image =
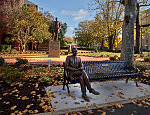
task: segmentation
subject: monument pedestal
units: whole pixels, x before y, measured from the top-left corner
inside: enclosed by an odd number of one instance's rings
[[[48,57],[58,57],[59,59],[60,55],[60,41],[51,41],[50,39],[49,44],[49,50]]]

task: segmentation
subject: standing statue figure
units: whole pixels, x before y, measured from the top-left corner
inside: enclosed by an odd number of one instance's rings
[[[61,26],[60,22],[57,20],[57,17],[55,18],[56,20],[55,22],[54,20],[53,27],[52,40],[54,40],[56,34],[56,39],[58,42],[58,36]]]
[[[94,94],[95,95],[99,95],[99,92],[95,91],[91,86],[90,82],[86,73],[84,69],[83,70],[83,65],[80,57],[77,57],[77,48],[73,47],[75,48],[72,48],[72,51],[73,55],[71,55],[67,56],[66,61],[66,68],[68,72],[69,76],[69,77],[73,77],[77,76],[75,77],[79,76],[80,83],[82,94],[82,98],[87,101],[89,102],[90,100],[86,94],[86,86],[87,88],[89,91],[89,92]]]

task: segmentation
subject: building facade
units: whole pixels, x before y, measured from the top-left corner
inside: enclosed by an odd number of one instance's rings
[[[13,7],[16,7],[16,6],[14,6],[13,5],[14,2],[15,4],[16,5],[16,2],[18,6],[19,4],[19,7],[22,7],[24,5],[28,5],[26,6],[32,7],[36,10],[34,11],[38,11],[38,6],[27,0],[0,0],[0,7],[1,5],[0,10],[0,45],[12,45],[12,48],[15,49],[20,50],[21,48],[20,44],[16,42],[13,42],[11,43],[12,42],[8,43],[6,42],[8,38],[9,39],[11,40],[11,35],[9,34],[8,33],[6,25],[3,23],[3,19],[5,15],[3,12],[4,9],[2,8],[5,8],[6,2],[10,4],[12,4],[12,8]],[[28,48],[28,47],[31,45],[27,45],[27,50]]]
[[[148,32],[146,31],[147,28],[150,28],[150,26],[147,27],[144,27],[142,29],[144,31],[144,35],[142,36],[143,39],[142,39],[142,47],[143,47],[143,51],[150,51],[150,31]],[[147,25],[150,24],[150,9],[148,9],[144,11],[144,16],[142,17],[142,25]],[[149,30],[150,30],[150,29]]]

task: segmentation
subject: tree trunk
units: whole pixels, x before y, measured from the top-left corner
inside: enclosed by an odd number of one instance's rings
[[[136,40],[135,49],[135,53],[138,54],[140,53],[140,31],[139,18],[139,3],[137,3],[137,10],[136,23]]]
[[[121,60],[126,61],[127,63],[127,67],[134,67],[134,25],[136,17],[136,8],[137,0],[125,0],[125,13],[123,25],[122,30],[123,32],[122,37],[122,41],[121,56]]]
[[[22,44],[22,50],[24,53],[26,49],[26,45],[24,44]]]
[[[111,36],[110,35],[108,39],[109,51],[113,51],[113,35],[112,35]]]
[[[104,38],[102,38],[101,41],[101,46],[103,52],[104,49]]]

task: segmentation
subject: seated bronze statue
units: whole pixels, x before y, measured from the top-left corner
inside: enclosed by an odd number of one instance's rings
[[[87,88],[89,91],[89,92],[94,94],[95,95],[99,95],[99,92],[96,91],[92,88],[87,75],[84,69],[83,70],[83,65],[80,57],[77,57],[77,48],[73,48],[72,51],[73,55],[71,55],[67,56],[66,61],[66,68],[68,72],[70,78],[71,77],[79,77],[80,83],[82,94],[82,98],[87,101],[89,102],[90,100],[86,94],[86,86]]]

